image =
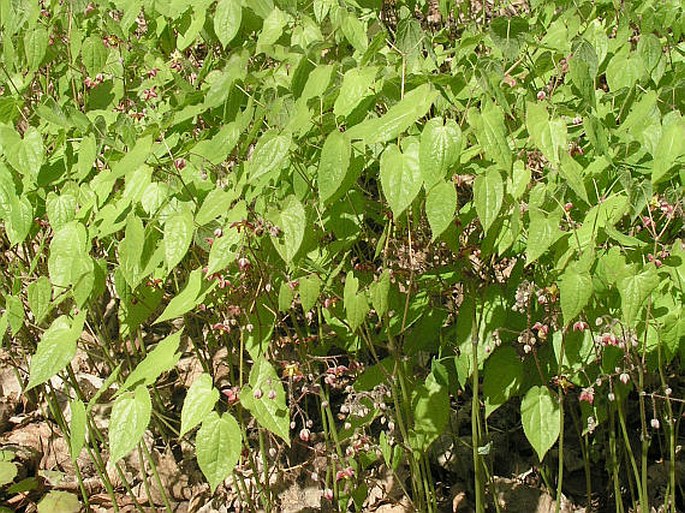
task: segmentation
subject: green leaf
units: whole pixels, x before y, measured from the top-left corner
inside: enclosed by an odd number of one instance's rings
[[[444,125],[442,118],[433,118],[426,123],[421,134],[419,154],[420,167],[425,186],[429,188],[439,182],[443,181],[449,168],[459,161],[462,137],[461,130],[458,124],[454,120],[448,119]]]
[[[290,424],[290,414],[286,405],[284,388],[276,372],[269,362],[262,358],[255,362],[251,370],[249,378],[249,384],[244,387],[240,394],[240,400],[243,406],[250,411],[260,425],[281,438],[290,446],[289,428]]]
[[[5,299],[9,326],[11,330],[12,335],[15,336],[23,326],[24,324],[25,311],[21,299],[15,296],[11,296],[7,295]]]
[[[166,221],[164,225],[164,250],[167,272],[171,272],[181,261],[186,254],[192,241],[194,228],[193,218],[189,211],[185,210],[183,213],[170,216]]]
[[[13,482],[18,473],[17,465],[8,461],[0,461],[0,487]]]
[[[567,141],[567,131],[566,126],[562,119],[558,119],[550,120],[545,105],[541,103],[536,103],[528,102],[526,109],[526,126],[535,144],[555,169],[559,167],[559,152],[566,149]]]
[[[368,313],[369,309],[368,303],[364,294],[358,292],[358,288],[359,284],[358,280],[354,275],[353,271],[349,271],[346,277],[344,291],[344,306],[348,323],[352,331],[356,331],[363,323]]]
[[[298,100],[300,102],[306,102],[313,98],[322,97],[330,84],[331,78],[336,67],[332,65],[318,65],[309,75]]]
[[[486,361],[484,370],[483,391],[485,406],[485,414],[486,418],[501,406],[518,393],[524,378],[524,367],[515,349],[511,347],[504,346],[497,349]]]
[[[206,225],[220,216],[228,212],[230,205],[235,198],[235,194],[232,193],[219,188],[216,188],[209,192],[202,203],[202,204],[195,217],[195,222],[200,226]]]
[[[655,157],[652,166],[652,175],[651,180],[654,185],[670,178],[669,171],[674,167],[677,159],[685,154],[685,122],[682,117],[664,127],[655,151]]]
[[[124,238],[120,243],[118,247],[118,251],[121,271],[125,278],[131,289],[135,289],[143,277],[143,264],[141,260],[145,243],[145,236],[143,224],[139,217],[131,214],[128,218]]]
[[[657,286],[659,282],[658,275],[655,268],[650,266],[645,270],[638,274],[625,277],[619,282],[618,287],[621,298],[621,306],[624,320],[630,326],[634,326],[638,320],[643,305],[652,292]]]
[[[36,71],[40,66],[46,53],[48,46],[48,35],[47,30],[40,25],[38,26],[24,35],[24,48],[27,64],[30,71]]]
[[[37,324],[41,323],[45,316],[50,311],[51,301],[52,287],[49,280],[46,276],[40,276],[38,279],[30,284],[27,289],[28,303]]]
[[[348,116],[370,92],[371,86],[373,85],[377,72],[376,67],[356,67],[347,71],[344,75],[339,94],[334,103],[333,110],[335,116]]]
[[[80,454],[85,444],[87,427],[86,411],[84,403],[78,398],[70,402],[71,417],[70,426],[70,452],[72,460],[76,461]]]
[[[589,64],[581,59],[575,57],[570,60],[569,71],[571,81],[578,90],[581,96],[587,103],[590,107],[594,108],[596,104],[595,87],[594,81]]]
[[[71,493],[60,491],[51,491],[42,498],[37,507],[38,513],[78,513],[81,509],[81,507],[77,496]]]
[[[476,177],[473,188],[475,208],[482,225],[485,232],[487,232],[497,218],[501,209],[504,195],[504,184],[500,173],[496,168],[491,167],[483,174]]]
[[[210,412],[201,425],[196,438],[196,445],[198,465],[209,482],[211,492],[229,476],[234,469],[239,459],[242,448],[242,436],[239,424],[231,414],[225,412],[221,417],[215,412]]]
[[[10,201],[9,215],[5,226],[8,237],[12,246],[20,244],[26,239],[33,225],[33,208],[28,198],[24,196],[20,198],[13,197]]]
[[[347,133],[350,140],[360,139],[367,145],[379,143],[384,143],[396,138],[403,132],[410,127],[420,118],[426,114],[430,108],[437,95],[428,84],[423,84],[408,92],[400,102],[393,106],[381,118],[371,118],[349,129]]]
[[[72,286],[76,281],[79,276],[76,264],[86,251],[86,248],[89,241],[85,227],[76,221],[72,221],[56,231],[50,244],[50,251],[48,261],[48,268],[51,281],[53,286],[59,292]]]
[[[502,170],[510,171],[512,167],[512,153],[509,147],[506,137],[507,133],[504,121],[504,114],[501,108],[489,102],[484,109],[480,113],[475,109],[471,109],[468,114],[469,123],[473,128],[482,149],[485,153],[486,157],[499,165]]]
[[[561,164],[559,168],[559,173],[574,193],[587,204],[590,203],[582,176],[583,169],[581,165],[572,158],[567,152],[563,152],[561,158]]]
[[[286,14],[277,7],[274,7],[264,21],[263,25],[257,40],[256,53],[267,52],[270,46],[274,44],[282,35],[289,18]]]
[[[151,418],[151,400],[147,387],[140,385],[133,391],[125,392],[114,401],[110,418],[109,430],[110,463],[115,463],[132,451],[141,440]]]
[[[558,401],[546,386],[533,386],[526,394],[521,404],[521,413],[524,432],[528,440],[536,452],[540,461],[559,438],[561,416]]]
[[[358,52],[363,53],[368,49],[368,40],[365,28],[363,24],[356,15],[355,15],[346,11],[341,20],[341,29],[346,38],[349,42]]]
[[[449,421],[450,411],[448,388],[438,383],[433,374],[429,374],[424,383],[417,386],[412,394],[412,405],[414,424],[409,436],[409,443],[412,449],[418,454],[424,453],[429,447],[444,431]]]
[[[327,203],[329,199],[333,198],[345,182],[345,179],[349,169],[351,153],[351,144],[349,139],[345,134],[333,129],[327,138],[321,152],[321,157],[318,170],[317,179],[319,191],[319,197],[322,204]]]
[[[279,134],[274,131],[267,131],[261,138],[257,144],[251,159],[246,165],[246,173],[251,183],[254,183],[257,179],[274,171],[279,170],[286,165],[289,150],[291,142],[290,136],[286,134]]]
[[[84,40],[81,50],[82,61],[87,73],[89,77],[94,78],[98,73],[102,72],[107,61],[108,55],[108,51],[105,47],[100,37],[92,35]]]
[[[235,259],[240,247],[240,243],[242,239],[241,235],[236,228],[226,228],[223,232],[221,237],[215,238],[211,248],[209,256],[207,274],[210,275],[223,270],[229,266]]]
[[[208,418],[219,398],[219,392],[213,385],[212,378],[208,373],[203,373],[194,380],[188,391],[183,404],[181,415],[181,426],[179,436],[180,437]]]
[[[575,266],[569,266],[559,280],[560,302],[564,323],[567,325],[580,314],[587,304],[592,296],[593,290],[592,279],[588,271],[578,271]]]
[[[425,207],[427,219],[431,229],[433,241],[437,239],[450,225],[454,220],[455,213],[457,205],[457,194],[454,185],[450,182],[443,182],[437,184],[431,188],[426,197],[426,202]]]
[[[36,127],[30,126],[24,135],[23,139],[18,140],[8,152],[6,152],[6,156],[11,165],[21,174],[30,178],[35,181],[42,166],[45,157],[45,153],[41,134]]]
[[[370,289],[371,300],[374,309],[379,318],[381,318],[387,313],[389,301],[390,279],[390,273],[386,268],[377,281],[371,284]]]
[[[306,213],[300,201],[294,196],[290,196],[283,201],[280,211],[271,215],[272,222],[283,232],[277,236],[272,236],[272,240],[278,252],[285,262],[291,264],[300,247],[304,238],[306,226]]]
[[[320,294],[321,286],[321,281],[317,275],[312,274],[299,280],[299,290],[301,306],[306,313],[315,306]]]
[[[397,145],[393,144],[386,148],[381,156],[380,165],[380,176],[382,189],[395,218],[399,219],[402,213],[409,207],[420,191],[422,186],[422,180],[418,157],[418,144],[410,144],[403,153]]]
[[[170,370],[174,367],[180,358],[181,354],[176,352],[179,348],[181,331],[178,331],[161,340],[154,349],[148,353],[145,357],[128,376],[120,390],[122,392],[138,386],[147,386],[153,384],[161,374]]]
[[[556,215],[548,216],[536,209],[529,211],[530,221],[528,229],[528,233],[526,249],[526,266],[535,261],[547,251],[551,245],[555,243],[563,234],[559,227],[560,218]]]
[[[44,383],[67,366],[75,356],[77,347],[77,341],[80,337],[85,319],[85,310],[71,320],[66,316],[59,316],[44,333],[37,347],[37,351],[31,359],[30,366],[29,381],[26,388],[27,391],[40,384]]]
[[[191,272],[183,290],[171,300],[160,316],[155,320],[153,324],[158,324],[164,321],[180,317],[187,313],[201,303],[207,293],[216,286],[216,281],[210,283],[205,279],[203,283],[203,272],[201,268],[197,268]]]
[[[77,201],[76,197],[68,193],[58,195],[50,191],[46,199],[46,212],[52,228],[58,230],[63,226],[74,219],[77,207]]]
[[[242,19],[242,8],[240,0],[219,0],[217,4],[214,19],[214,30],[220,42],[224,48],[233,40],[239,31]]]

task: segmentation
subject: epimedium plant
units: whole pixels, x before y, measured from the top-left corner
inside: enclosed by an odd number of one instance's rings
[[[682,87],[684,68],[682,8],[677,2],[531,2],[506,12],[496,7],[474,12],[452,1],[399,3],[391,25],[378,1],[219,0],[189,1],[118,0],[102,3],[16,0],[0,3],[3,48],[0,108],[0,218],[3,222],[3,312],[0,325],[31,398],[40,389],[68,441],[73,460],[86,449],[111,493],[104,460],[114,464],[135,450],[145,455],[144,433],[150,428],[169,444],[181,437],[194,439],[197,461],[213,493],[245,458],[261,458],[262,507],[273,509],[269,458],[296,439],[308,443],[315,415],[331,457],[323,495],[342,509],[361,506],[366,495],[363,472],[374,465],[409,465],[412,477],[408,494],[418,510],[433,511],[437,500],[428,449],[450,425],[451,399],[468,392],[476,508],[482,512],[490,472],[488,419],[505,403],[519,401],[522,429],[540,461],[557,446],[557,498],[562,495],[567,417],[577,418],[588,455],[594,437],[609,446],[608,464],[617,510],[623,511],[621,467],[630,469],[636,507],[648,512],[647,458],[654,437],[663,438],[671,475],[665,504],[675,512],[678,399],[669,374],[679,374],[684,331],[683,158],[685,151]],[[156,384],[173,374],[182,355],[193,355],[202,368],[186,391],[180,412],[171,412]],[[71,365],[78,354],[106,377],[99,391],[87,397]],[[633,403],[640,413],[641,453],[633,454],[626,410]],[[393,419],[377,438],[378,453],[357,449],[359,436],[375,435],[379,419]],[[361,397],[352,416],[346,402],[340,419],[331,408],[341,391]],[[93,422],[92,409],[103,403],[112,403],[107,435]],[[224,347],[229,371],[218,383],[212,357]],[[60,407],[54,391],[61,386],[70,397],[68,416]],[[260,456],[241,454],[256,445]]]

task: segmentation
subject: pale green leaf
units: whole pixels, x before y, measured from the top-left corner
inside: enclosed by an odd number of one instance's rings
[[[246,165],[246,172],[250,182],[254,183],[257,179],[274,171],[279,170],[285,166],[291,142],[290,136],[286,134],[279,134],[274,131],[270,131],[265,133],[257,144],[251,159]]]
[[[485,414],[486,418],[497,409],[518,393],[524,378],[524,366],[515,350],[511,347],[504,346],[496,350],[488,359],[485,364],[483,386],[483,393],[485,405]]]
[[[482,225],[485,232],[487,232],[497,218],[501,209],[504,195],[504,184],[500,172],[495,168],[490,167],[484,174],[477,176],[474,182],[473,191],[475,208]]]
[[[390,281],[390,273],[386,268],[377,281],[370,285],[370,294],[373,307],[380,319],[387,313],[389,301]]]
[[[504,121],[504,114],[500,107],[496,106],[492,103],[488,103],[481,113],[474,109],[470,110],[468,116],[469,123],[473,128],[479,143],[487,158],[498,164],[502,170],[510,171],[513,163],[512,154],[506,138],[507,133]]]
[[[83,43],[81,49],[82,62],[89,77],[94,78],[98,73],[102,72],[107,61],[108,55],[108,51],[104,45],[101,38],[96,35],[90,35]]]
[[[399,218],[402,213],[409,207],[420,191],[422,186],[422,180],[418,157],[418,144],[409,145],[403,153],[397,145],[393,144],[386,148],[381,156],[380,165],[380,177],[383,194],[386,198],[395,218]]]
[[[623,317],[625,321],[629,326],[633,326],[638,321],[641,309],[653,290],[657,287],[659,280],[655,267],[651,266],[639,273],[624,278],[617,284],[621,299],[621,305]]]
[[[65,315],[58,317],[44,333],[37,346],[36,352],[31,359],[30,364],[29,381],[26,388],[28,390],[47,381],[56,374],[64,369],[72,360],[76,354],[77,342],[80,337],[85,319],[85,310],[71,320]]]
[[[321,152],[321,157],[318,170],[317,179],[319,191],[319,196],[321,203],[325,203],[330,199],[334,197],[344,183],[350,165],[351,149],[350,139],[343,133],[335,130],[330,133],[325,142]]]
[[[376,67],[354,67],[344,74],[339,94],[333,106],[333,111],[336,116],[348,116],[370,92],[371,87],[374,82],[377,72]]]
[[[528,233],[526,249],[526,266],[535,261],[547,251],[551,245],[555,243],[563,234],[559,226],[560,218],[556,215],[550,215],[548,216],[543,213],[536,210],[531,210],[529,214],[530,216],[530,223],[528,229]]]
[[[224,48],[234,39],[238,32],[242,21],[242,8],[240,0],[219,0],[217,4],[214,16],[214,30],[220,42]]]
[[[37,25],[34,29],[26,33],[24,37],[24,48],[27,64],[30,71],[35,71],[40,67],[47,50],[49,37],[46,29],[41,25]]]
[[[306,227],[306,213],[304,207],[295,196],[290,196],[282,202],[280,210],[271,216],[272,222],[280,229],[281,233],[277,236],[272,236],[272,241],[278,252],[285,262],[291,264],[303,241]]]
[[[71,417],[70,424],[70,452],[72,460],[77,460],[85,444],[87,427],[86,411],[84,403],[78,398],[70,402]]]
[[[546,386],[533,386],[526,394],[521,404],[521,417],[525,435],[537,454],[540,462],[559,437],[561,416],[558,400]]]
[[[438,94],[426,83],[408,92],[400,102],[393,106],[382,117],[369,119],[349,129],[347,133],[351,140],[360,139],[367,145],[386,142],[396,138],[403,132],[410,127],[419,119],[427,113]]]
[[[177,331],[161,340],[154,349],[148,353],[129,375],[120,389],[122,392],[140,385],[145,386],[153,384],[161,374],[170,370],[174,367],[180,358],[181,354],[177,352],[180,342],[181,331]]]
[[[428,221],[432,234],[432,240],[437,239],[450,225],[454,220],[455,213],[457,205],[457,194],[454,185],[450,182],[441,182],[432,187],[427,194],[425,208]]]
[[[459,161],[462,136],[460,127],[454,120],[448,119],[444,124],[442,118],[433,118],[427,122],[422,131],[420,140],[419,157],[421,171],[425,186],[429,188],[445,178],[448,170]]]
[[[531,137],[534,143],[541,151],[554,168],[558,168],[559,162],[559,152],[566,149],[567,141],[567,131],[565,123],[560,119],[556,119],[550,120],[545,105],[541,103],[536,103],[528,102],[526,109],[526,126]]]
[[[170,272],[178,265],[186,254],[192,241],[194,228],[193,219],[192,215],[188,211],[168,217],[164,225],[164,252],[167,271]]]
[[[357,16],[351,13],[345,11],[341,21],[341,28],[343,33],[348,41],[358,52],[363,53],[368,49],[368,40],[365,28],[363,24]]]
[[[142,439],[144,433],[148,426],[151,416],[151,400],[147,387],[140,385],[133,391],[127,392],[121,395],[114,401],[110,418],[109,431],[110,463],[115,463],[131,452]]]
[[[569,266],[559,280],[560,302],[564,323],[567,325],[580,314],[591,298],[593,291],[592,279],[588,271],[578,271],[575,266]]]
[[[290,424],[290,413],[286,405],[284,388],[276,372],[270,363],[262,357],[255,362],[250,373],[249,382],[241,391],[240,398],[242,405],[250,411],[260,425],[281,438],[290,446],[289,428]]]
[[[210,275],[223,270],[235,261],[236,256],[239,250],[242,237],[236,228],[228,228],[224,230],[221,236],[214,239],[209,256],[207,274]]]
[[[60,195],[50,192],[46,199],[46,211],[52,228],[58,230],[67,223],[73,220],[77,209],[77,198],[71,194],[65,193]]]
[[[203,373],[195,379],[190,387],[184,400],[181,415],[181,426],[179,436],[181,437],[188,432],[208,418],[219,398],[219,392],[213,385],[212,378],[209,374]]]
[[[429,374],[424,383],[417,386],[412,394],[412,405],[414,424],[409,436],[409,443],[412,449],[418,454],[423,454],[429,447],[444,431],[449,421],[450,415],[450,402],[448,389],[437,382],[433,374]]]
[[[195,218],[195,222],[200,226],[206,225],[220,216],[227,213],[233,200],[235,199],[235,194],[216,187],[205,198]]]
[[[53,490],[45,495],[38,504],[37,509],[38,513],[79,513],[81,507],[78,498],[75,494],[63,491],[55,491]]]
[[[187,313],[201,303],[205,295],[217,285],[213,280],[209,286],[208,281],[204,278],[204,274],[201,267],[192,271],[189,275],[184,289],[171,300],[161,315],[157,318],[153,324],[157,324],[172,319],[180,317]]]
[[[257,53],[266,52],[282,35],[289,18],[287,14],[282,11],[277,7],[273,7],[270,13],[264,21],[262,28],[258,35],[256,50]]]
[[[672,122],[663,128],[662,134],[656,147],[654,161],[652,165],[652,183],[656,184],[670,178],[669,172],[677,162],[677,159],[685,154],[685,122],[682,118],[678,118],[677,121]],[[670,174],[675,175],[675,171]]]
[[[301,306],[306,313],[313,308],[318,300],[321,288],[321,281],[317,275],[312,274],[299,280],[299,290]]]
[[[17,465],[8,461],[0,461],[0,487],[13,482],[18,473]]]
[[[369,311],[368,303],[364,294],[358,292],[358,280],[354,275],[353,271],[349,271],[345,280],[344,295],[343,299],[346,317],[352,331],[356,331],[363,323],[366,318]]]
[[[198,465],[209,482],[211,492],[229,476],[238,462],[242,448],[242,433],[239,425],[231,414],[225,412],[221,417],[215,412],[211,412],[207,416],[198,431],[196,439],[196,445]]]
[[[51,303],[52,287],[49,280],[46,276],[40,276],[38,279],[30,284],[27,289],[28,303],[37,324],[40,324],[45,316],[50,310]]]

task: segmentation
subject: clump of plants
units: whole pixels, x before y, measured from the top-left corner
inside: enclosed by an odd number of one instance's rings
[[[501,478],[516,477],[506,453],[513,450],[554,498],[558,512],[564,494],[580,505],[624,511],[676,511],[683,507],[679,428],[685,399],[681,376],[685,329],[684,161],[685,16],[680,2],[491,2],[346,0],[56,1],[14,0],[0,3],[0,194],[3,357],[23,385],[22,411],[40,411],[63,435],[78,485],[78,499],[87,509],[91,497],[82,474],[85,461],[118,512],[121,495],[171,512],[172,501],[154,455],[167,449],[203,477],[205,500],[231,493],[242,510],[279,511],[282,485],[295,468],[319,489],[321,509],[363,511],[380,476],[391,476],[407,509],[430,512],[444,509],[465,482],[464,496],[477,512],[499,510]],[[0,446],[0,498],[6,501],[17,492],[17,459]],[[568,473],[583,475],[583,490],[570,490]],[[131,460],[139,461],[140,476],[126,472]]]

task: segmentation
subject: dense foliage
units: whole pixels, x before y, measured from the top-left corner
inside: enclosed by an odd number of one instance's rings
[[[683,240],[683,185],[685,181],[685,15],[680,1],[567,1],[518,3],[346,0],[109,0],[7,0],[0,3],[2,58],[0,81],[0,215],[2,223],[2,313],[0,331],[31,402],[45,399],[75,458],[86,448],[106,481],[105,466],[147,448],[141,441],[149,429],[161,444],[195,443],[197,462],[213,492],[243,463],[264,473],[258,507],[275,508],[268,474],[287,456],[291,443],[324,442],[330,470],[321,479],[323,498],[339,509],[360,508],[366,496],[365,473],[376,466],[411,469],[406,493],[419,511],[433,511],[437,500],[428,448],[450,428],[453,411],[465,412],[471,437],[473,500],[479,510],[485,506],[493,453],[489,423],[503,405],[514,405],[526,437],[558,493],[563,490],[564,437],[581,437],[588,474],[594,460],[607,477],[609,502],[648,510],[647,459],[666,458],[672,473],[662,503],[675,511],[678,428],[685,390],[679,385],[684,346],[685,244]],[[178,362],[189,357],[199,366],[190,386],[178,384]],[[79,365],[103,377],[98,391],[83,389]],[[108,430],[94,422],[93,409],[111,403]]]

